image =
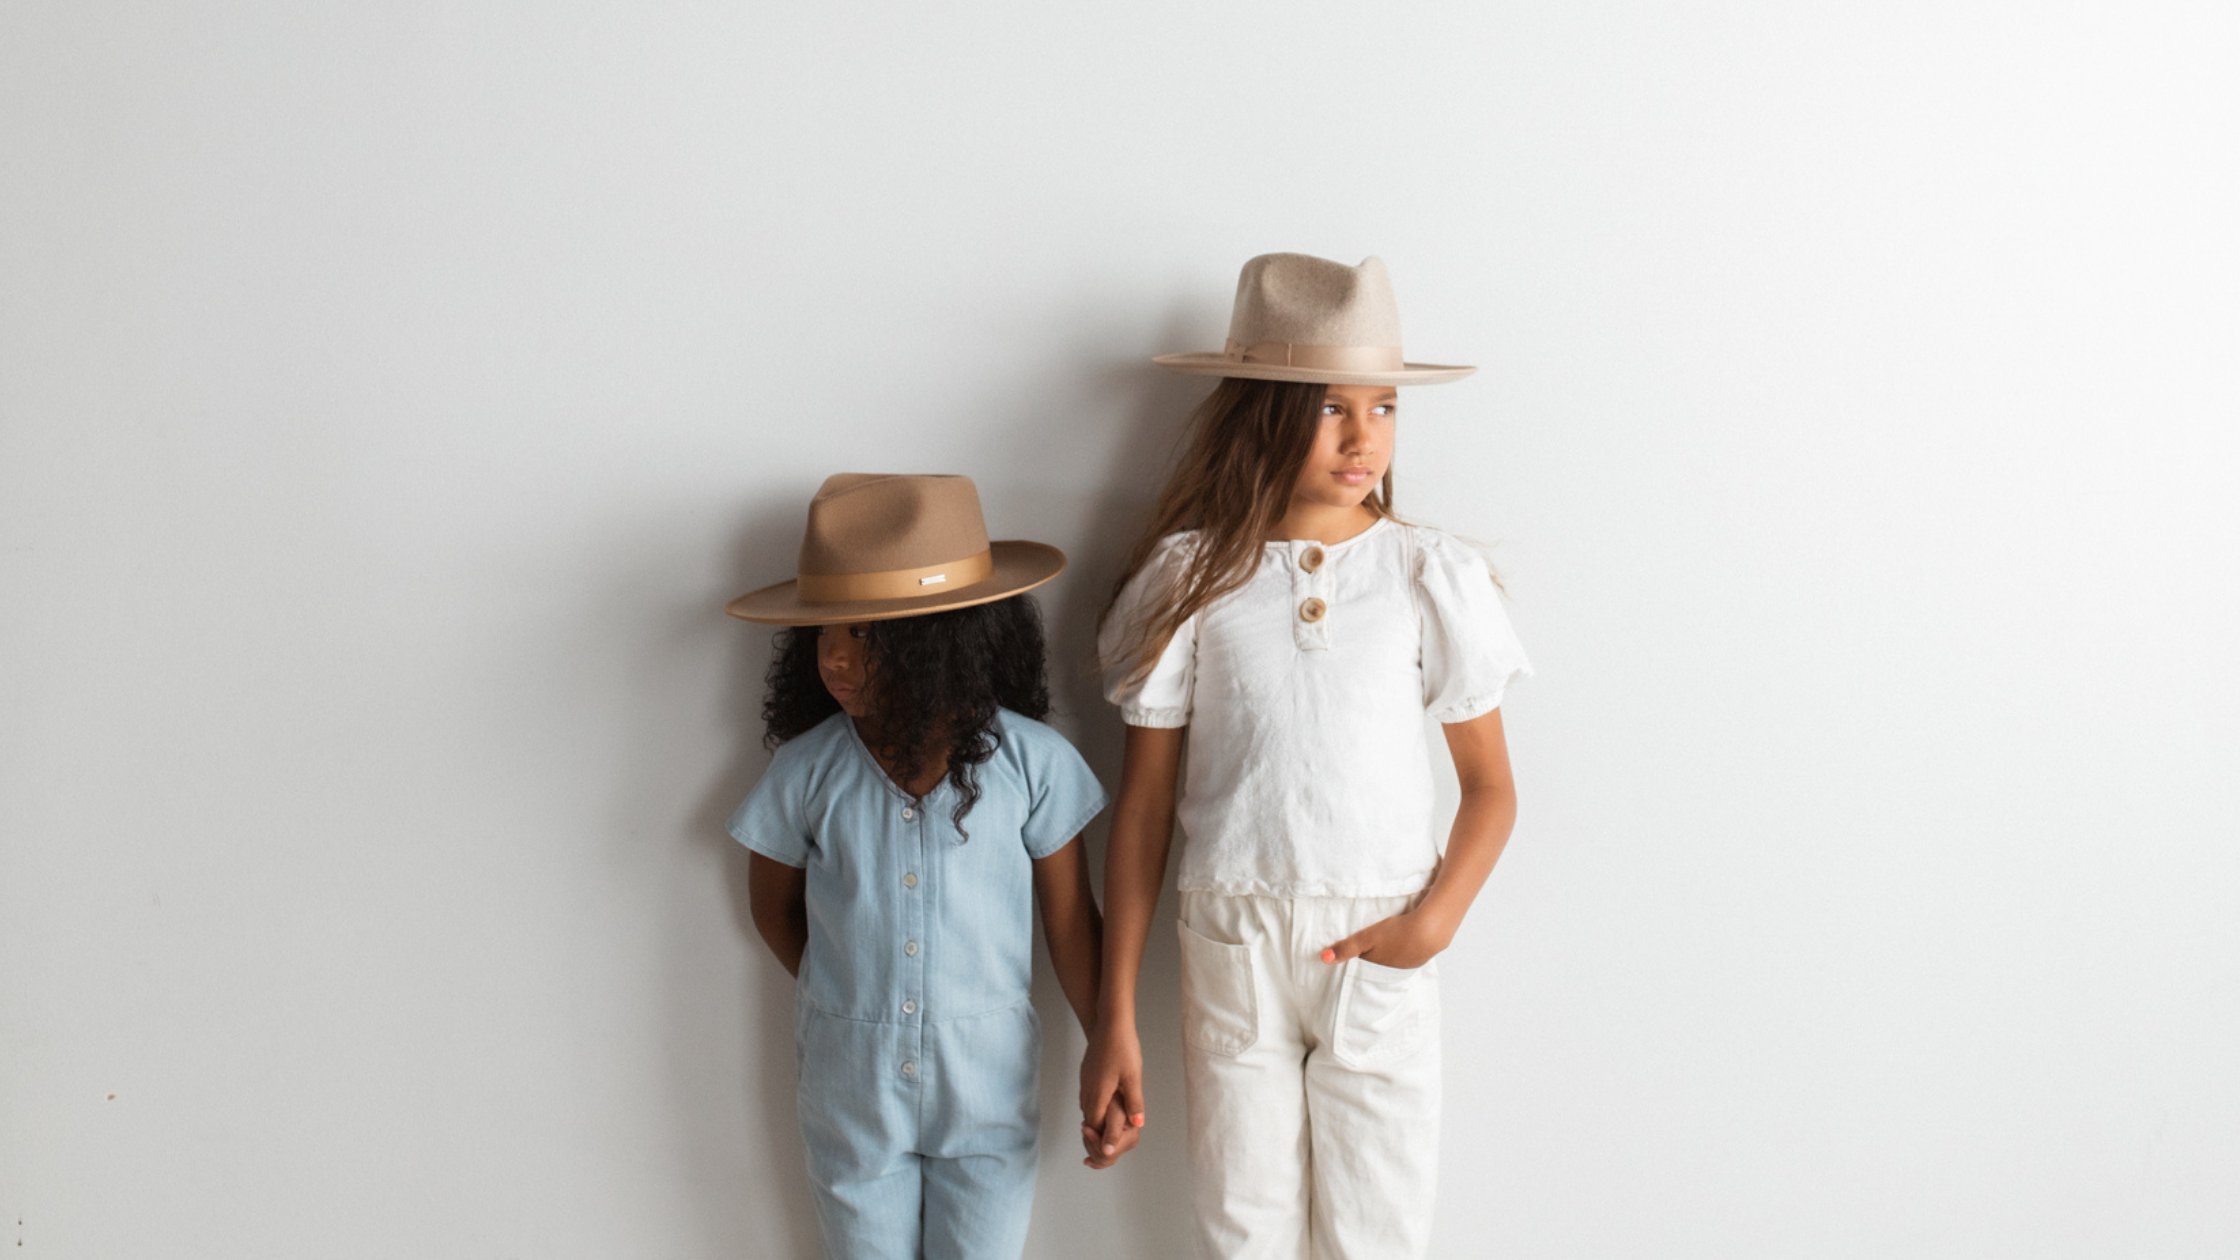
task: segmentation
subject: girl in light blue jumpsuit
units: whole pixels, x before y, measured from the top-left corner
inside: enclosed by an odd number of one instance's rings
[[[1078,752],[1038,719],[1048,711],[1039,616],[1024,591],[1058,574],[1064,558],[1040,543],[987,542],[972,484],[962,477],[839,477],[829,479],[813,504],[798,578],[734,600],[733,615],[791,626],[777,638],[764,714],[776,752],[767,772],[730,819],[729,832],[750,849],[750,898],[757,929],[798,979],[795,1028],[801,1129],[827,1253],[838,1260],[982,1260],[1021,1254],[1036,1172],[1038,1026],[1030,998],[1032,915],[1039,898],[1055,971],[1085,1028],[1095,1012],[1101,932],[1078,836],[1106,799]],[[1111,1142],[1085,1129],[1090,1164],[1106,1167],[1134,1138],[1114,1111]]]

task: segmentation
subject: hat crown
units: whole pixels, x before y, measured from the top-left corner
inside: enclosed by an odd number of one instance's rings
[[[1245,264],[1240,275],[1229,335],[1232,342],[1247,346],[1270,342],[1306,346],[1376,347],[1397,349],[1401,344],[1399,313],[1388,273],[1381,259],[1371,255],[1355,267],[1304,254],[1276,253],[1254,257]]]
[[[833,576],[905,570],[943,565],[987,552],[990,546],[975,485],[968,476],[948,475],[837,474],[827,478],[812,501],[796,570],[803,576]]]

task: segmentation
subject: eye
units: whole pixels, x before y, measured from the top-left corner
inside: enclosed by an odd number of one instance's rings
[[[848,633],[852,639],[862,640],[868,637],[868,625],[859,624],[848,627]]]
[[[1322,408],[1322,414],[1325,416],[1343,415],[1343,409],[1341,405],[1334,403],[1325,403]]]

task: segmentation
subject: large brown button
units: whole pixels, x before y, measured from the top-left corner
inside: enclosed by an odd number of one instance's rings
[[[1319,598],[1310,598],[1301,603],[1299,612],[1303,621],[1310,623],[1317,622],[1323,618],[1327,610],[1325,602]]]
[[[1308,548],[1302,555],[1300,561],[1301,568],[1306,572],[1311,573],[1318,571],[1324,561],[1324,551],[1318,547]]]

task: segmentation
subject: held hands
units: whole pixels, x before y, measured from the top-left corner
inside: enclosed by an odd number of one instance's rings
[[[1130,1124],[1122,1106],[1116,1097],[1109,1105],[1104,1123],[1101,1127],[1084,1122],[1081,1126],[1086,1157],[1084,1165],[1094,1169],[1108,1168],[1117,1163],[1120,1156],[1133,1149],[1140,1140],[1140,1126]]]
[[[1132,1027],[1108,1029],[1101,1026],[1092,1032],[1081,1070],[1082,1135],[1086,1154],[1085,1165],[1094,1169],[1108,1168],[1137,1145],[1146,1120],[1142,1086],[1142,1063],[1140,1043]]]
[[[1377,921],[1322,951],[1321,958],[1325,963],[1340,964],[1357,956],[1382,966],[1410,970],[1424,965],[1450,944],[1456,925],[1423,905],[1414,910]]]

